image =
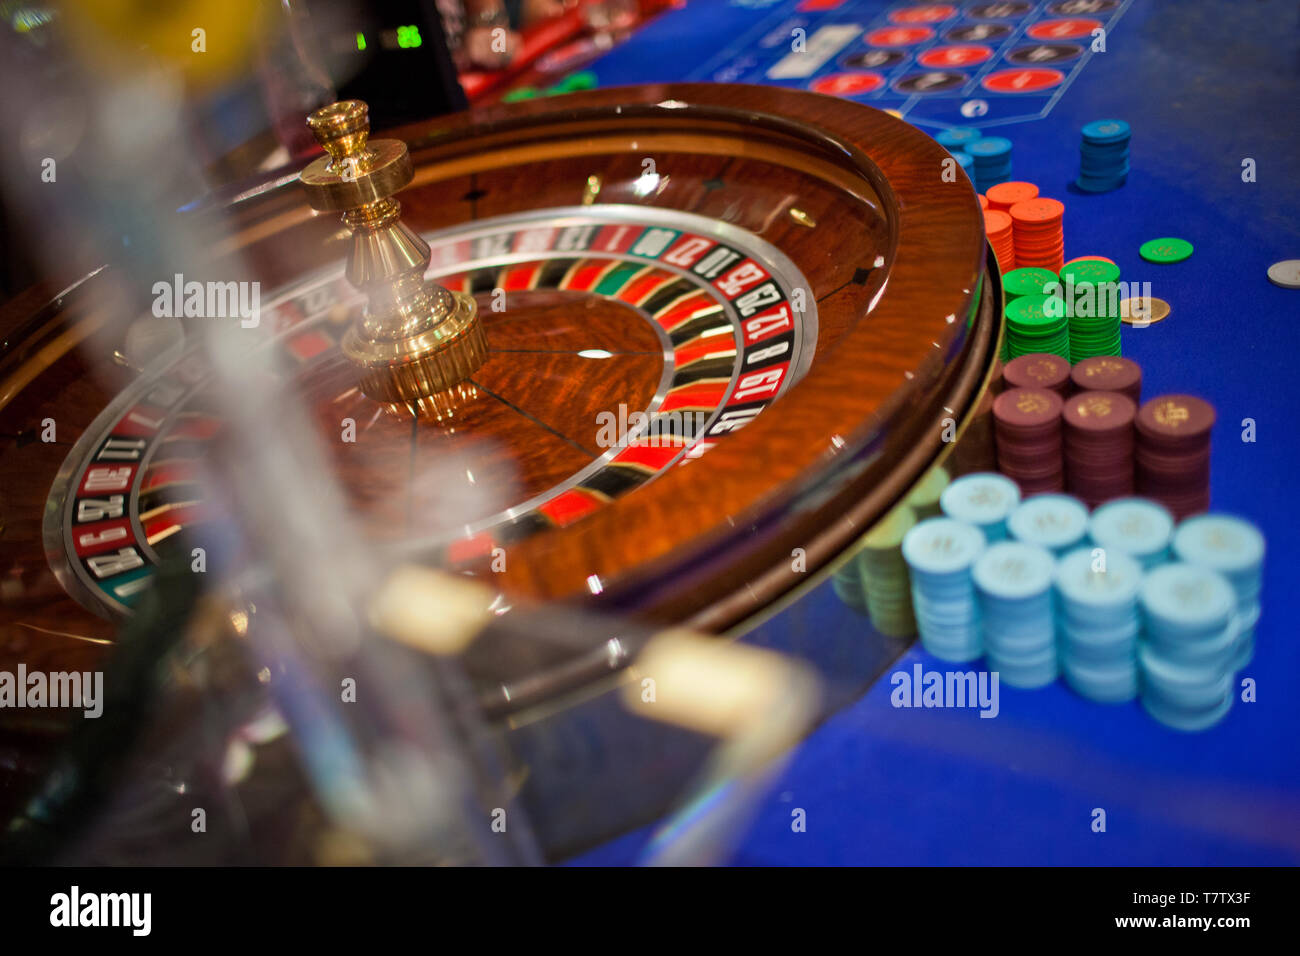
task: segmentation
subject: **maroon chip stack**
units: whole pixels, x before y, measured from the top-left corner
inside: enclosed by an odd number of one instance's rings
[[[999,472],[1017,481],[1024,496],[1046,492],[1060,492],[1064,486],[1061,426],[1062,399],[1056,392],[1045,388],[1015,388],[1004,392],[994,402],[993,411]]]
[[[1131,360],[1117,356],[1094,356],[1081,361],[1071,370],[1070,377],[1076,391],[1088,391],[1117,392],[1124,394],[1136,405],[1140,405],[1142,375],[1140,366]]]
[[[1210,437],[1216,414],[1212,405],[1194,396],[1176,394],[1156,397],[1142,405],[1136,421],[1138,439],[1136,451],[1138,492],[1162,503],[1178,518],[1208,510],[1210,493]]]
[[[1119,392],[1085,391],[1074,395],[1064,403],[1063,418],[1064,450],[1068,490],[1091,508],[1114,498],[1132,496],[1134,489],[1135,420],[1138,407],[1129,397]]]
[[[1069,362],[1060,356],[1048,353],[1032,353],[1017,357],[1009,362],[1003,370],[1003,377],[1006,389],[1025,388],[1032,389],[1036,388],[1051,389],[1064,399],[1070,392],[1071,370]]]

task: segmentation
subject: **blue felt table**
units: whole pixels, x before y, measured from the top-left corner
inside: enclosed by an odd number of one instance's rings
[[[952,122],[987,123],[1014,142],[1014,178],[1030,180],[1066,203],[1066,258],[1094,253],[1115,259],[1127,280],[1145,281],[1173,307],[1170,319],[1146,329],[1124,328],[1123,353],[1142,364],[1146,396],[1179,390],[1203,395],[1218,408],[1212,455],[1213,508],[1247,516],[1264,528],[1269,546],[1256,657],[1243,674],[1257,682],[1257,703],[1237,703],[1221,725],[1190,735],[1161,727],[1135,703],[1110,707],[1082,700],[1060,683],[1036,692],[1003,688],[998,718],[981,720],[974,710],[893,708],[887,678],[829,719],[798,748],[729,860],[739,864],[1300,864],[1300,637],[1292,602],[1300,598],[1300,451],[1300,292],[1271,285],[1265,271],[1273,261],[1300,258],[1300,15],[1294,2],[1128,1],[1109,14],[1105,53],[1090,53],[1061,89],[1028,98],[1026,107],[991,96],[982,119],[962,120],[960,104],[984,96],[978,86],[942,102],[883,93],[859,102],[904,110],[906,118],[932,134]],[[835,9],[801,14],[795,2],[691,0],[687,8],[663,16],[594,66],[602,86],[675,80],[764,80],[764,73],[789,47],[790,30],[845,22],[873,30],[900,4],[846,1]],[[1113,116],[1132,124],[1132,171],[1125,187],[1104,195],[1085,195],[1068,187],[1078,171],[1079,128],[1087,121]],[[832,631],[863,626],[824,585],[768,626]],[[1148,265],[1137,252],[1144,240],[1171,234],[1195,244],[1194,257],[1177,265]],[[647,827],[586,854],[577,863],[630,863],[639,859],[651,830]],[[915,646],[895,666],[952,669]],[[842,68],[833,60],[811,77],[782,85],[805,86]],[[1090,828],[1094,807],[1107,811],[1106,833]],[[794,808],[806,810],[807,832],[791,831]],[[1257,182],[1242,182],[1242,162],[1254,159]],[[1242,441],[1244,419],[1255,421],[1256,442]],[[1027,20],[1051,18],[1041,1]]]

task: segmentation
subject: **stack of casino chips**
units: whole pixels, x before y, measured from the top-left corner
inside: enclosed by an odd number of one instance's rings
[[[973,161],[969,155],[962,151],[958,150],[950,153],[973,184],[974,178]]]
[[[866,593],[862,578],[860,566],[855,556],[832,573],[832,586],[835,594],[842,602],[854,610],[864,614],[867,610]]]
[[[1120,354],[1122,322],[1120,312],[1119,280],[1120,271],[1115,264],[1099,260],[1081,260],[1063,266],[1059,271],[1061,290],[1069,317],[1070,353],[1072,361],[1076,363],[1093,356],[1116,356]]]
[[[1006,304],[1004,314],[1006,322],[1005,340],[1007,357],[1013,359],[1025,354],[1042,353],[1059,355],[1067,360],[1071,358],[1068,321],[1059,298],[1046,295],[1023,295]]]
[[[1139,595],[1144,619],[1138,654],[1141,676],[1141,700],[1146,710],[1159,721],[1177,729],[1191,731],[1204,729],[1220,721],[1231,706],[1233,666],[1237,625],[1237,600],[1229,581],[1217,571],[1176,561],[1154,569],[1145,576]]]
[[[1041,494],[1022,502],[1008,519],[1008,533],[1015,540],[1043,547],[1058,557],[1063,556],[1086,543],[1090,510],[1078,499],[1064,494]]]
[[[1007,537],[1006,521],[1020,502],[1021,494],[1016,482],[1003,475],[991,472],[979,472],[962,476],[951,483],[943,492],[940,500],[942,511],[948,518],[976,526],[982,533],[985,540],[991,543]]]
[[[1254,632],[1260,616],[1260,599],[1265,542],[1258,528],[1244,519],[1222,514],[1207,514],[1193,517],[1182,522],[1175,532],[1172,546],[1175,557],[1185,563],[1218,571],[1225,576],[1233,588],[1236,597],[1237,633],[1231,670],[1239,671],[1249,663],[1254,654]]]
[[[1137,416],[1136,476],[1138,493],[1162,502],[1178,518],[1208,510],[1210,494],[1210,440],[1216,412],[1209,403],[1193,396],[1175,394],[1156,397],[1142,404]]]
[[[1142,374],[1140,366],[1132,360],[1117,356],[1098,356],[1085,359],[1073,367],[1069,377],[1077,391],[1097,391],[1118,392],[1125,395],[1136,405],[1140,405],[1141,397]]]
[[[1175,520],[1168,510],[1156,502],[1141,498],[1126,498],[1109,502],[1094,511],[1089,521],[1089,536],[1094,544],[1108,552],[1121,552],[1133,557],[1148,571],[1168,561]]]
[[[1000,272],[1006,272],[1015,269],[1015,250],[1013,240],[1012,220],[1006,212],[986,208],[983,213],[987,238],[994,251]]]
[[[940,504],[941,495],[950,483],[950,477],[944,466],[936,466],[927,473],[907,497],[906,503],[915,513],[919,521],[940,516],[942,512]]]
[[[1050,552],[1039,546],[1018,541],[999,541],[990,545],[975,561],[972,574],[979,600],[985,654],[989,670],[998,672],[1001,680],[1013,686],[1025,688],[1042,687],[1057,677],[1057,660],[1052,589],[1054,558]]]
[[[1083,547],[1069,553],[1058,563],[1055,574],[1055,592],[1057,597],[1060,664],[1068,684],[1083,697],[1101,702],[1119,702],[1131,700],[1138,694],[1137,644],[1141,627],[1138,599],[1144,572],[1138,561],[1121,552],[1107,552],[1104,565],[1089,547]]]
[[[1075,394],[1065,401],[1063,412],[1064,455],[1068,490],[1092,507],[1113,499],[1132,496],[1134,489],[1135,419],[1138,408],[1130,398],[1118,392],[1087,391]]]
[[[1043,268],[1057,274],[1064,264],[1063,218],[1065,207],[1061,202],[1048,198],[1041,197],[1016,203],[1008,211],[1013,221],[1015,255],[1017,266]]]
[[[1071,378],[1071,365],[1061,356],[1044,353],[1030,353],[1018,357],[1010,361],[1003,369],[1003,380],[1006,389],[1023,388],[1041,388],[1050,390],[1056,393],[1063,399],[1069,395]]]
[[[1017,203],[1038,198],[1039,192],[1038,187],[1032,183],[1013,181],[1008,181],[991,186],[986,194],[990,209],[1008,211]]]
[[[1008,304],[1021,297],[1029,295],[1040,296],[1045,294],[1043,288],[1049,284],[1056,284],[1059,280],[1055,273],[1045,269],[1029,267],[1018,267],[1003,274],[1004,303]],[[1004,336],[1000,356],[1004,363],[1009,360],[1009,338]]]
[[[983,651],[977,601],[971,576],[972,565],[986,547],[984,535],[973,525],[942,517],[925,520],[908,531],[903,540],[902,553],[909,570],[914,613],[922,644],[933,655],[947,661],[962,662],[977,659]]]
[[[935,135],[936,141],[955,155],[960,152],[964,152],[969,145],[983,138],[983,133],[979,129],[971,127],[954,127],[941,131]]]
[[[1080,174],[1076,181],[1078,188],[1086,192],[1098,193],[1111,191],[1123,185],[1130,167],[1129,160],[1130,126],[1122,120],[1100,120],[1086,124],[1082,129]]]
[[[881,634],[892,637],[901,637],[916,634],[916,623],[913,613],[907,567],[902,555],[902,543],[905,536],[917,523],[916,515],[909,506],[904,505],[896,508],[866,535],[861,549],[854,558],[860,566],[866,597],[866,604],[872,625]]]
[[[1063,490],[1065,480],[1061,417],[1063,401],[1056,392],[1043,388],[1015,388],[1004,392],[994,401],[993,411],[998,469],[1004,475],[1014,480],[1024,496]]]
[[[964,150],[973,160],[975,173],[974,180],[977,191],[986,195],[991,187],[1010,180],[1012,165],[1012,144],[1009,139],[996,137],[985,137],[965,145]]]

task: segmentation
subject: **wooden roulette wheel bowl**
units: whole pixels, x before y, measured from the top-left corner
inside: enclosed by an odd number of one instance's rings
[[[252,264],[290,375],[323,437],[349,508],[366,535],[420,562],[480,571],[498,548],[507,559],[484,578],[514,601],[578,601],[657,625],[685,624],[713,632],[736,632],[811,586],[944,455],[953,425],[971,418],[994,364],[998,326],[978,200],[965,177],[944,177],[946,151],[923,133],[881,112],[829,97],[762,87],[684,84],[605,90],[481,109],[389,132],[408,142],[415,178],[399,195],[403,223],[430,243],[435,279],[478,301],[489,352],[455,411],[438,421],[383,409],[360,392],[337,341],[362,300],[340,277],[348,241],[336,217],[312,212],[293,175],[278,176],[211,205],[232,223],[231,237],[213,253]],[[59,421],[61,444],[6,447],[0,470],[6,488],[3,570],[22,585],[0,620],[52,669],[88,669],[103,655],[140,585],[115,586],[147,578],[169,544],[203,538],[202,493],[169,500],[151,486],[194,482],[162,468],[212,453],[204,428],[215,428],[197,390],[163,411],[124,490],[130,517],[124,547],[139,549],[141,562],[95,561],[104,551],[77,549],[89,470],[126,419],[175,368],[136,377],[111,363],[111,349],[73,349],[101,319],[93,275],[57,298],[22,297],[0,316],[7,348],[0,360],[0,432],[22,436],[48,416]],[[603,635],[546,649],[510,634],[491,634],[468,648],[463,662],[485,711],[499,717],[544,708],[620,669]],[[449,455],[470,462],[474,485],[502,476],[492,507],[465,516],[464,534],[448,537],[423,506],[457,489],[412,491],[414,475]],[[675,422],[665,443],[598,441],[599,416],[623,407]],[[364,425],[356,443],[328,442],[345,418]]]

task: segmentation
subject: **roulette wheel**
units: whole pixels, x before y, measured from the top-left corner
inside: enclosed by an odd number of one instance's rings
[[[988,270],[980,206],[965,177],[947,180],[942,146],[884,113],[824,96],[747,86],[668,85],[604,90],[487,108],[401,128],[369,141],[363,103],[343,103],[313,115],[328,156],[179,213],[177,229],[217,216],[228,230],[186,274],[150,279],[150,312],[124,316],[100,290],[108,273],[83,275],[56,296],[24,295],[0,312],[0,431],[11,436],[1,455],[5,630],[22,634],[27,666],[91,672],[160,612],[152,598],[190,570],[187,602],[218,599],[240,637],[264,627],[253,592],[280,587],[266,569],[289,553],[305,572],[324,560],[319,535],[344,524],[366,554],[474,578],[499,622],[458,652],[468,697],[492,727],[528,732],[599,702],[629,662],[635,642],[575,626],[558,642],[537,641],[534,627],[512,627],[516,606],[590,609],[650,629],[677,625],[737,636],[814,585],[950,448],[980,405],[997,351],[999,286]],[[286,509],[316,481],[329,485],[328,509],[289,515],[271,545],[249,529],[248,494],[222,482],[245,472]],[[238,459],[291,440],[313,441],[324,471],[291,478]],[[286,399],[231,422],[231,375],[246,364],[250,382]],[[63,728],[21,726],[17,777],[34,776]],[[542,835],[550,855],[618,830],[612,817]],[[539,805],[569,801],[582,771],[560,765],[540,785]],[[214,358],[204,333],[218,323],[238,346]],[[327,585],[307,600],[324,618],[333,613]],[[836,666],[813,645],[802,653],[817,668]]]

